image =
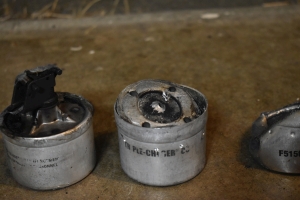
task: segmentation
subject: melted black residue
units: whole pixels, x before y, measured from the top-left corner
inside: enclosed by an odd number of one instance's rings
[[[157,91],[158,92],[148,92],[139,97],[139,108],[142,113],[144,117],[152,121],[160,123],[169,123],[174,121],[178,119],[182,116],[182,112],[181,107],[177,100],[173,97],[171,96],[167,102],[164,98],[163,99],[162,93]],[[151,105],[155,101],[160,103],[160,104],[164,105],[165,111],[160,113],[153,109]]]

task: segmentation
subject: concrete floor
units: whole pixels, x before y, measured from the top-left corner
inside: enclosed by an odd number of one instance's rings
[[[73,21],[63,20],[26,22],[10,21],[0,24],[0,111],[10,104],[15,76],[24,70],[49,63],[56,63],[64,70],[62,76],[57,77],[57,91],[66,91],[82,95],[92,102],[95,108],[94,121],[95,138],[98,152],[98,162],[93,172],[83,180],[69,187],[54,191],[35,191],[24,188],[14,181],[6,167],[3,143],[0,147],[0,199],[171,199],[300,199],[300,178],[296,176],[274,173],[263,169],[253,161],[247,150],[247,141],[252,123],[261,112],[275,109],[296,101],[299,97],[300,51],[300,6],[262,9],[215,10],[221,17],[211,20],[201,19],[202,11],[147,15],[139,15],[124,19],[113,18],[93,19],[80,19]],[[118,150],[117,135],[113,112],[113,105],[120,91],[127,85],[136,81],[149,78],[164,79],[193,87],[205,94],[209,103],[209,115],[207,127],[207,164],[203,171],[193,179],[185,183],[169,187],[153,187],[140,184],[127,177],[121,168]],[[81,51],[71,51],[70,47],[83,46]],[[53,23],[57,24],[56,29],[50,29]],[[89,54],[92,49],[95,53]]]

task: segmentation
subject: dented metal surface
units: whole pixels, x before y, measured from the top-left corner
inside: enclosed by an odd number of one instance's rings
[[[298,102],[293,104],[277,110],[269,112],[262,113],[260,117],[255,121],[252,127],[252,137],[250,143],[250,151],[253,156],[260,164],[266,168],[278,172],[287,173],[291,173],[300,174],[300,106],[300,102]]]
[[[0,126],[6,150],[6,154],[8,167],[16,181],[24,186],[32,189],[41,190],[58,189],[78,182],[90,173],[96,164],[94,138],[92,122],[92,116],[93,108],[91,104],[81,96],[64,92],[54,92],[54,78],[50,86],[46,84],[52,75],[50,74],[53,66],[49,66],[31,70],[30,73],[41,73],[32,78],[23,74],[19,75],[16,80],[14,95],[12,103],[9,107],[2,112],[0,116]],[[29,104],[33,97],[37,104]],[[25,109],[26,101],[29,106],[26,108],[34,108],[34,110]],[[33,95],[32,85],[36,88]],[[23,98],[14,98],[17,94]],[[40,102],[37,100],[45,100],[45,102]]]
[[[189,180],[195,176],[204,168],[206,160],[205,152],[206,146],[206,141],[207,101],[203,94],[191,88],[161,80],[144,80],[127,86],[120,94],[115,105],[115,117],[118,129],[120,155],[122,167],[126,174],[139,182],[146,184],[160,186],[174,185]]]

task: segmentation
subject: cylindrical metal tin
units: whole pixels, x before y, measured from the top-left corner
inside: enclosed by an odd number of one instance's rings
[[[260,117],[253,123],[251,137],[249,145],[249,149],[254,159],[267,169],[281,173],[300,174],[300,124],[299,125],[300,117],[300,102],[297,102],[286,106],[282,108],[271,111],[261,113]]]
[[[160,80],[144,80],[128,86],[121,92],[116,102],[114,109],[116,122],[118,129],[119,144],[121,163],[123,169],[128,176],[142,183],[157,186],[165,186],[178,184],[186,181],[194,177],[204,168],[206,161],[206,139],[207,101],[204,95],[194,89],[184,86]]]
[[[68,186],[79,181],[88,175],[94,167],[96,162],[93,130],[92,121],[92,105],[82,97],[73,94],[65,93],[57,93],[59,100],[65,104],[66,109],[68,109],[72,112],[81,112],[80,122],[75,127],[63,132],[49,136],[41,137],[23,137],[13,136],[8,129],[3,128],[1,130],[7,154],[7,160],[8,166],[15,180],[26,187],[38,190],[45,190],[56,189]],[[77,105],[75,107],[71,105]]]

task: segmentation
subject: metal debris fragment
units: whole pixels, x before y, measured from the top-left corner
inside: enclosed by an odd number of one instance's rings
[[[221,16],[217,13],[208,13],[204,14],[200,17],[203,19],[216,19],[220,17]]]
[[[82,50],[82,46],[78,46],[76,47],[70,47],[70,50],[73,51],[78,51]]]

